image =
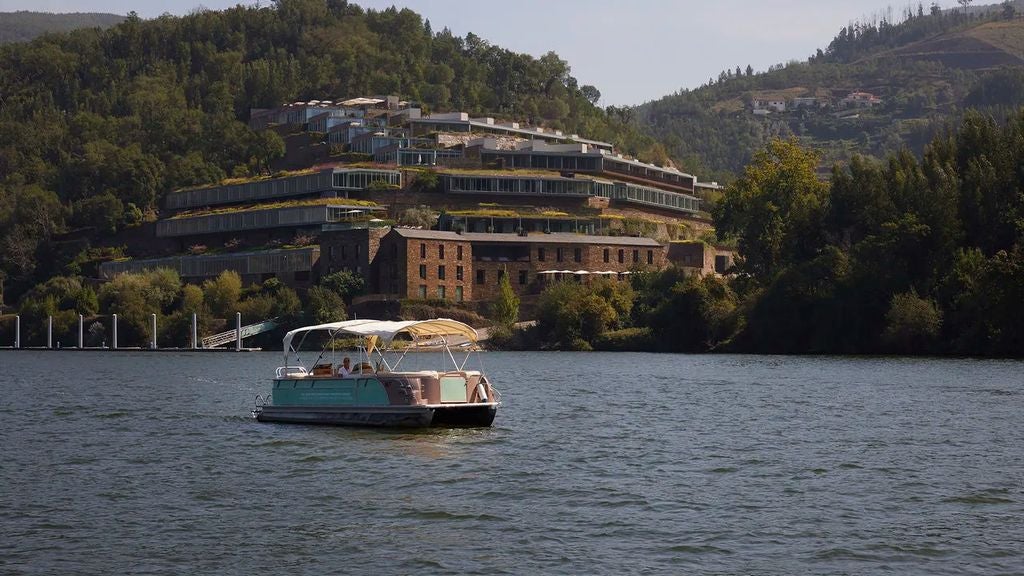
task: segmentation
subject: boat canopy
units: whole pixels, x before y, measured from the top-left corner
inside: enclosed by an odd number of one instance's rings
[[[283,346],[285,351],[289,350],[293,339],[297,335],[315,331],[329,331],[332,336],[338,333],[342,333],[368,337],[375,336],[386,342],[391,342],[398,334],[407,334],[414,340],[452,337],[456,335],[475,343],[479,338],[475,329],[464,323],[452,319],[440,318],[420,321],[385,321],[368,319],[343,321],[303,327],[287,332],[283,339]]]

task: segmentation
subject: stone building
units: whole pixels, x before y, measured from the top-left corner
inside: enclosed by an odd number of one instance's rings
[[[729,249],[716,247],[697,241],[688,241],[686,242],[673,242],[668,245],[666,252],[666,257],[669,262],[690,272],[700,275],[722,275],[727,273],[734,263],[735,252]]]
[[[496,295],[501,277],[507,273],[514,290],[521,295],[537,294],[549,282],[568,279],[579,281],[594,277],[624,278],[635,269],[661,269],[666,263],[665,247],[653,239],[638,237],[588,236],[573,234],[539,234],[526,236],[506,234],[469,233],[403,228],[394,228],[387,232],[356,230],[324,235],[322,266],[325,272],[332,267],[336,269],[366,270],[369,290],[374,293],[401,298],[420,299],[433,298],[457,301],[493,299]]]

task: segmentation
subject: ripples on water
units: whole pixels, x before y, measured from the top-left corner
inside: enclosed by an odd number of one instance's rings
[[[92,573],[200,574],[300,573],[623,574],[627,573],[850,574],[1024,574],[1024,395],[1024,366],[1020,362],[618,354],[486,354],[485,363],[506,401],[492,428],[409,432],[261,424],[248,417],[256,394],[265,394],[279,354],[222,355],[22,352],[1,352],[0,440],[4,448],[0,490],[0,574]]]

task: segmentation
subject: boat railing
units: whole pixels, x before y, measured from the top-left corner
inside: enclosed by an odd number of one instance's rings
[[[275,377],[279,379],[287,377],[304,377],[308,375],[307,369],[303,366],[280,366],[282,367],[277,367]]]

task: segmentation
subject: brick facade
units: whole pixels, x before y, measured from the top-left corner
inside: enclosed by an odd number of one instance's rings
[[[459,301],[473,299],[471,247],[470,242],[453,233],[448,237],[433,237],[429,234],[416,234],[420,230],[410,230],[407,236],[395,229],[381,240],[377,256],[377,277],[376,288],[379,293],[396,295],[401,298],[420,299],[444,299]]]
[[[320,268],[321,276],[344,270],[363,275],[368,281],[372,281],[376,276],[375,264],[381,240],[389,230],[388,228],[367,228],[326,232],[322,234],[320,239],[321,255]],[[371,285],[366,287],[372,291],[376,288]]]
[[[665,246],[647,238],[595,236],[568,234],[551,234],[524,236],[505,234],[481,234],[395,228],[377,239],[376,248],[346,248],[346,253],[373,254],[372,260],[364,266],[371,292],[409,299],[488,300],[496,297],[501,274],[508,274],[513,289],[520,295],[537,294],[547,282],[577,271],[622,273],[638,269],[660,269],[666,265]],[[330,246],[340,246],[344,243],[371,241],[372,236],[346,233],[344,239],[326,238],[324,252],[330,258]],[[572,276],[577,280],[591,275]]]

